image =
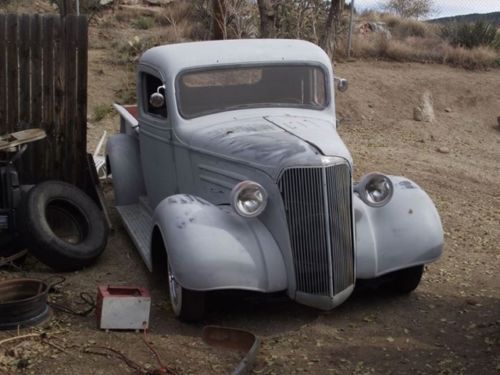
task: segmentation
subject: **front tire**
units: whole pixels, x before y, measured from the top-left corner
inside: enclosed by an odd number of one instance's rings
[[[205,292],[194,291],[183,288],[178,282],[173,274],[169,261],[168,266],[168,279],[170,300],[173,312],[180,320],[188,322],[193,322],[201,320],[205,316],[206,296]]]
[[[392,291],[399,294],[408,294],[414,291],[418,286],[421,280],[425,266],[421,265],[397,271],[391,274],[391,280],[387,283],[387,287]]]

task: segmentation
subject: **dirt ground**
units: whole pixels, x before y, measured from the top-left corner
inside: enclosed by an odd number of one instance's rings
[[[330,374],[500,374],[500,199],[500,131],[495,127],[500,111],[500,71],[471,72],[438,65],[411,64],[370,61],[357,61],[336,65],[337,74],[350,80],[350,91],[337,97],[339,116],[344,120],[340,132],[355,158],[355,177],[374,170],[408,177],[423,187],[435,201],[443,222],[446,243],[443,257],[427,268],[420,287],[411,296],[397,297],[374,291],[359,290],[342,306],[330,312],[322,312],[302,306],[280,296],[219,296],[214,299],[207,319],[199,324],[184,324],[175,319],[167,301],[165,289],[155,285],[125,232],[114,209],[111,185],[104,186],[114,226],[106,251],[95,266],[80,272],[62,275],[67,279],[50,298],[54,301],[84,309],[78,302],[81,291],[95,295],[97,285],[136,285],[151,288],[153,303],[149,336],[164,363],[180,374],[212,374],[227,373],[238,363],[239,357],[212,349],[203,344],[200,337],[203,325],[212,324],[248,329],[262,338],[262,345],[254,370],[254,374],[282,374],[305,373]],[[121,360],[85,353],[99,346],[112,347],[152,371],[158,365],[143,341],[142,334],[133,332],[102,332],[97,330],[94,315],[82,317],[57,312],[46,326],[23,330],[18,334],[41,333],[51,345],[36,340],[24,340],[3,344],[1,340],[14,336],[17,332],[0,332],[0,373],[53,374],[120,374],[135,373]],[[101,48],[90,51],[89,117],[98,105],[112,103],[130,75],[124,68],[109,66],[110,52]],[[424,90],[430,90],[434,99],[436,121],[431,124],[412,121],[413,108]],[[0,270],[0,279],[28,276],[44,279],[54,274],[30,257],[22,272]],[[99,122],[89,124],[89,149],[93,150],[103,131],[115,132],[119,124],[116,116],[109,115]]]

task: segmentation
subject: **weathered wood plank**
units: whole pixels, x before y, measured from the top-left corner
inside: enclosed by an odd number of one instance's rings
[[[76,183],[78,179],[78,174],[81,173],[81,160],[80,156],[81,150],[78,146],[77,111],[77,85],[76,81],[77,75],[77,54],[76,45],[77,39],[78,17],[74,15],[67,15],[64,20],[65,28],[64,42],[65,48],[65,54],[64,58],[65,68],[65,83],[64,87],[65,95],[65,119],[63,123],[65,135],[65,142],[62,146],[63,150],[63,174],[68,181],[72,183]]]
[[[64,21],[59,18],[54,18],[54,25],[54,100],[53,104],[54,112],[54,123],[50,153],[50,162],[45,167],[47,171],[54,175],[54,178],[61,178],[65,177],[63,171],[63,161],[66,156],[64,153],[65,142],[67,142],[65,131],[68,125],[66,119],[66,114],[65,110],[66,102],[65,88],[66,76],[66,62],[65,64],[66,51],[64,43],[65,27]]]
[[[31,113],[31,103],[30,82],[31,78],[30,73],[30,16],[25,14],[19,17],[19,38],[18,42],[19,56],[19,107],[20,107],[19,114],[19,128],[22,130],[26,129],[30,127]]]
[[[4,15],[0,15],[0,135],[6,133],[7,127],[7,108],[6,97],[7,73],[6,69],[7,65],[6,60],[6,50],[7,46],[6,39],[6,18]]]
[[[80,154],[80,158],[85,156],[87,149],[87,104],[88,64],[88,23],[86,17],[80,16],[78,19],[78,39],[77,44],[78,52],[77,56],[78,74],[77,80],[78,84],[77,91],[77,115],[78,117],[76,125],[77,129],[77,148]],[[80,171],[79,176],[78,185],[83,186],[88,183],[84,179],[84,174]]]
[[[31,127],[39,127],[44,128],[42,121],[42,99],[43,95],[42,80],[43,63],[42,58],[42,19],[39,15],[35,15],[30,18],[31,29],[30,37],[31,59]],[[29,148],[29,152],[26,156],[26,163],[29,163],[29,174],[23,179],[28,183],[35,183],[43,179],[44,176],[40,174],[42,172],[39,166],[41,161],[43,162],[47,157],[45,151],[47,147],[47,139],[33,143]]]
[[[31,101],[31,123],[33,127],[40,127],[42,116],[42,65],[43,67],[42,58],[42,40],[41,17],[37,15],[32,16],[30,21],[31,25]]]
[[[17,15],[13,14],[9,14],[7,17],[7,41],[8,45],[7,52],[7,104],[8,112],[6,128],[6,132],[11,132],[19,130],[18,125],[19,116],[18,107],[18,97],[19,93],[18,80],[18,58],[17,43],[18,21]]]
[[[42,120],[43,128],[48,132],[48,136],[51,136],[52,126],[53,128],[54,111],[53,107],[54,99],[54,70],[53,43],[55,24],[55,17],[51,16],[44,16],[42,24],[43,29],[42,48],[42,75]]]

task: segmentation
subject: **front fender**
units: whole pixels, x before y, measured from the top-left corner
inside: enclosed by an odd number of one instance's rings
[[[287,289],[287,280],[285,266],[281,252],[273,237],[264,225],[257,219],[248,219],[240,217],[228,206],[216,206],[200,198],[189,195],[176,195],[164,199],[157,207],[154,214],[154,223],[162,233],[172,270],[178,282],[186,289],[197,290],[239,289],[266,292],[280,291]]]
[[[379,208],[374,208],[367,205],[356,195],[354,195],[354,205],[356,229],[356,276],[360,279],[374,278],[401,269],[429,263],[438,259],[442,253],[444,242],[443,231],[439,215],[431,199],[417,184],[403,177],[389,176],[394,186],[394,194],[391,200],[386,206]]]

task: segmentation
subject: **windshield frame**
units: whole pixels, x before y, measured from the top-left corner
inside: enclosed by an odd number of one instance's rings
[[[202,66],[194,68],[186,68],[179,71],[175,79],[175,85],[176,95],[175,95],[177,111],[182,118],[188,120],[197,118],[213,114],[248,109],[271,108],[295,108],[319,111],[323,111],[331,105],[331,93],[330,76],[329,71],[325,65],[319,62],[303,61],[296,62],[265,62],[237,64],[228,64],[212,66]],[[280,104],[272,103],[268,105],[260,103],[238,106],[229,107],[224,109],[217,109],[205,111],[192,115],[183,113],[180,96],[181,86],[180,82],[183,76],[188,73],[205,72],[223,70],[230,68],[237,69],[247,69],[263,67],[278,67],[280,66],[307,67],[320,68],[324,75],[325,103],[321,106],[316,106],[299,104],[287,103]]]

